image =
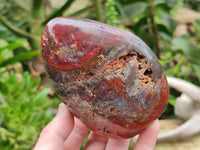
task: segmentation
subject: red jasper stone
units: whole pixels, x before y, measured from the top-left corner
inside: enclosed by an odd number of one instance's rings
[[[156,57],[149,47],[140,39],[135,35],[129,32],[100,22],[84,19],[59,17],[52,20],[45,26],[41,39],[41,47],[43,62],[52,84],[56,91],[63,101],[69,108],[72,113],[81,120],[91,129],[95,132],[99,133],[108,137],[116,137],[129,138],[141,132],[154,120],[160,116],[164,109],[167,103],[169,92],[167,81],[163,70]]]

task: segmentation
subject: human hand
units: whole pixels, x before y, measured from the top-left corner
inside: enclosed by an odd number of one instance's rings
[[[42,131],[38,140],[34,148],[34,150],[78,150],[80,149],[83,142],[89,131],[89,127],[88,129],[81,121],[74,117],[73,116],[68,110],[65,104],[61,103],[59,106],[58,112],[56,116],[54,118]],[[87,143],[84,150],[128,150],[129,144],[130,139],[120,139],[106,138],[95,133],[91,131],[90,135],[89,135]],[[144,131],[140,134],[138,139],[135,145],[134,150],[153,150],[157,137],[157,136],[159,129],[159,124],[158,120],[156,120]]]

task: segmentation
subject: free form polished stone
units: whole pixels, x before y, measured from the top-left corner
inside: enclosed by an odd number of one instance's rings
[[[51,20],[45,27],[41,39],[41,51],[44,64],[48,75],[55,90],[62,100],[73,114],[81,120],[91,129],[95,132],[99,133],[108,137],[130,138],[141,132],[154,120],[160,116],[164,109],[167,103],[169,92],[167,81],[163,70],[156,57],[149,47],[139,38],[130,32],[102,23],[95,21],[86,19],[58,17]]]

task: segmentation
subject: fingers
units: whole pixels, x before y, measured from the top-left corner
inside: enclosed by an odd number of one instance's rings
[[[67,150],[78,150],[80,149],[83,142],[85,138],[86,137],[89,130],[90,129],[86,127],[81,121],[76,118],[75,119],[75,125],[70,135],[67,139],[64,144],[64,149]]]
[[[149,127],[140,134],[138,139],[135,145],[134,150],[153,150],[154,148],[155,142],[156,144],[157,137],[159,130],[159,121],[157,120],[155,120]]]
[[[65,105],[66,104],[61,103],[59,106],[58,112],[57,114],[54,118],[42,131],[39,138],[34,150],[59,150],[63,149],[64,145],[63,144],[66,138],[68,137],[72,130],[74,125],[73,122],[74,122],[72,114],[70,113]]]
[[[123,150],[128,149],[129,145],[129,139],[115,139],[109,138],[109,139],[101,135],[97,134],[92,131],[90,135],[89,136],[87,144],[84,150],[94,150],[92,149],[99,150]]]
[[[129,144],[130,139],[114,139],[110,138],[107,143],[106,148],[106,150],[128,150]]]
[[[65,149],[69,150],[74,149],[72,150],[80,149],[81,146],[89,130],[80,120],[76,119],[75,120],[75,127],[74,124],[74,118],[67,108],[62,102],[59,106],[58,112],[56,116],[54,118],[42,131],[39,138],[37,143],[35,146],[34,150],[61,150]],[[109,150],[116,149],[114,150],[128,149],[129,145],[129,139],[111,139],[113,138],[108,139],[105,137],[100,135],[93,132],[91,132],[88,139],[87,145],[85,146],[85,150],[102,150],[104,149]],[[159,129],[159,124],[158,120],[155,120],[146,130],[141,133],[135,145],[135,146],[134,150],[153,150],[154,146],[156,142],[157,136]]]
[[[84,150],[95,150],[93,149],[98,150],[104,150],[106,146],[107,140],[107,138],[95,133],[92,131],[91,132],[88,139],[87,143]]]

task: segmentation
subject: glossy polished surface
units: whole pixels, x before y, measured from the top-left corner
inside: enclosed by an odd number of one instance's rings
[[[158,118],[164,109],[167,103],[169,92],[166,77],[155,55],[145,43],[135,35],[127,31],[102,23],[85,19],[59,17],[52,20],[46,25],[41,38],[41,46],[43,62],[53,86],[58,94],[74,115],[79,118],[89,127],[96,132],[109,137],[116,137],[129,138],[141,132],[148,126],[150,122]]]

